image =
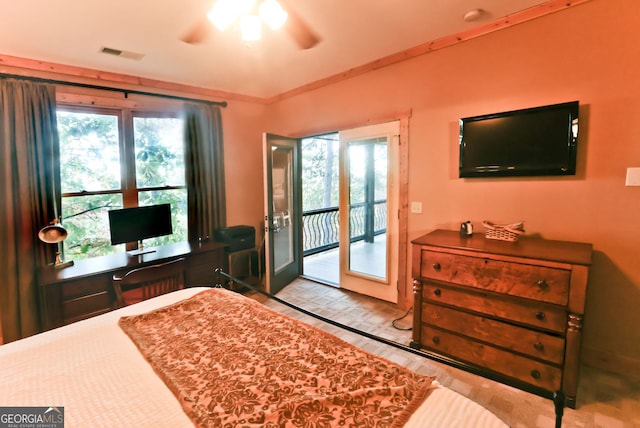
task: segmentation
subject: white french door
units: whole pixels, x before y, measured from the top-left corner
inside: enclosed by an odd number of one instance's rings
[[[392,302],[397,302],[398,258],[399,144],[400,125],[398,121],[340,131],[340,287]]]

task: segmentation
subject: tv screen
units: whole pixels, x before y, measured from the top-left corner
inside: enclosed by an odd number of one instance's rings
[[[110,230],[111,244],[115,245],[123,243],[138,241],[149,238],[172,234],[171,209],[170,203],[157,205],[110,210],[108,213]]]
[[[578,115],[579,105],[578,101],[464,118],[460,119],[460,144],[459,177],[517,176],[575,175],[576,167],[576,151],[578,128]]]

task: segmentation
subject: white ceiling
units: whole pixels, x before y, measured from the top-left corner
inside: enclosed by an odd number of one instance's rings
[[[545,2],[540,0],[290,0],[291,5],[322,38],[320,44],[310,50],[299,50],[286,32],[264,29],[262,40],[247,46],[235,31],[220,32],[213,27],[205,41],[197,45],[189,45],[180,40],[206,13],[213,0],[0,0],[0,54],[137,76],[262,98],[268,98],[444,36],[454,34]],[[135,60],[100,53],[103,47],[143,54],[143,59]],[[481,20],[470,23],[463,20],[464,13],[477,7],[487,11]]]

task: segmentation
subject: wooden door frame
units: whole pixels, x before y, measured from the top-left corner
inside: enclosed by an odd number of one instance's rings
[[[349,129],[392,121],[400,121],[399,172],[399,196],[398,205],[399,209],[398,238],[398,283],[397,287],[398,291],[397,304],[401,309],[409,309],[413,304],[413,288],[412,281],[408,274],[408,252],[409,248],[408,233],[409,206],[408,195],[409,160],[409,122],[413,111],[409,109],[375,117],[369,119],[358,121],[344,122],[332,127],[327,126],[320,129],[310,129],[303,132],[296,132],[297,138],[301,139],[313,135],[327,134]]]

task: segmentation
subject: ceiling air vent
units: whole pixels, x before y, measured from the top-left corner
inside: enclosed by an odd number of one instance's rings
[[[144,57],[144,54],[134,53],[136,52],[125,51],[117,49],[106,47],[102,47],[100,52],[106,54],[134,60],[139,60]]]

